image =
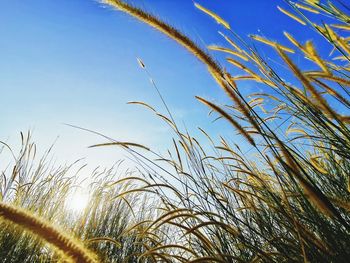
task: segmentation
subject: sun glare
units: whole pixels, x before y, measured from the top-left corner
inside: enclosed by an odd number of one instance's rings
[[[69,195],[68,196],[66,200],[66,205],[67,209],[76,214],[81,213],[86,207],[89,201],[89,195],[79,190],[75,192],[74,192]]]

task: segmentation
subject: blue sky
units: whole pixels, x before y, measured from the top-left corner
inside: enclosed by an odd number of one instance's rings
[[[156,31],[128,16],[92,0],[64,0],[58,1],[36,0],[27,1],[13,0],[0,2],[0,92],[1,96],[0,139],[14,145],[19,143],[19,132],[31,129],[40,149],[44,150],[59,136],[55,154],[59,161],[70,162],[86,155],[88,163],[108,165],[121,156],[112,149],[87,149],[86,146],[104,141],[94,135],[67,127],[62,123],[69,123],[101,132],[118,140],[142,142],[160,151],[164,150],[171,141],[168,127],[150,113],[136,106],[127,105],[127,101],[145,101],[161,110],[161,104],[145,74],[136,63],[136,57],[141,57],[159,87],[179,123],[184,123],[191,132],[198,126],[203,127],[215,134],[231,135],[232,130],[221,124],[211,123],[212,118],[207,116],[208,110],[194,99],[195,94],[220,101],[225,101],[224,95],[206,72],[205,67],[175,43]],[[259,33],[286,44],[286,40],[280,37],[285,29],[301,40],[317,38],[316,34],[293,22],[276,9],[277,4],[283,6],[283,0],[273,0],[217,1],[197,0],[200,4],[214,11],[230,22],[233,30],[243,36],[252,33]],[[222,28],[207,16],[195,9],[191,0],[132,0],[128,1],[148,10],[180,29],[201,45],[225,43],[217,33]],[[252,86],[246,88],[252,91],[257,87]]]

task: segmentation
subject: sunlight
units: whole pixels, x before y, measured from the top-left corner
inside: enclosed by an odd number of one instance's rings
[[[80,190],[78,190],[74,192],[69,194],[67,197],[66,201],[66,205],[67,209],[76,214],[81,213],[86,207],[90,199],[88,194]]]

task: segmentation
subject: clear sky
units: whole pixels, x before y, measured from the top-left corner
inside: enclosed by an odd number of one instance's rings
[[[170,142],[169,130],[163,123],[150,113],[139,107],[125,104],[129,101],[139,100],[147,102],[161,110],[160,101],[144,73],[136,63],[136,57],[141,57],[159,87],[179,123],[184,123],[190,131],[195,130],[197,126],[203,127],[215,134],[220,132],[227,135],[233,131],[220,124],[211,123],[212,117],[207,116],[208,110],[193,98],[198,95],[224,102],[224,95],[207,73],[205,67],[181,47],[161,34],[127,15],[92,0],[62,0],[58,1],[36,0],[2,0],[0,4],[0,85],[1,110],[0,119],[0,139],[14,145],[20,142],[19,132],[31,129],[40,149],[45,149],[59,136],[55,154],[58,160],[70,162],[85,155],[89,163],[107,165],[121,155],[108,149],[86,149],[89,145],[104,141],[94,135],[65,126],[61,123],[69,123],[101,132],[118,140],[141,142],[156,149],[163,150]],[[316,38],[316,34],[293,22],[276,9],[277,5],[285,6],[283,0],[222,0],[218,1],[198,0],[200,4],[214,11],[230,22],[233,30],[243,36],[252,33],[259,33],[286,44],[289,43],[280,36],[285,29],[301,40]],[[207,16],[195,9],[191,0],[129,0],[129,2],[148,10],[180,29],[201,45],[212,44],[226,44],[216,32],[223,29]],[[256,87],[246,87],[252,92]]]

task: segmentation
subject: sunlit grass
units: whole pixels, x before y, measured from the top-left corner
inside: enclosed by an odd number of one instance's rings
[[[100,261],[111,262],[347,262],[350,257],[348,246],[350,242],[350,134],[349,126],[350,48],[349,42],[350,17],[346,6],[335,3],[318,1],[286,1],[288,5],[279,9],[293,21],[305,25],[305,29],[320,35],[333,46],[330,54],[320,54],[314,42],[299,43],[289,32],[283,32],[290,45],[283,45],[262,36],[251,35],[252,42],[273,51],[283,70],[267,60],[249,43],[235,33],[227,22],[217,14],[198,4],[197,8],[220,24],[226,32],[220,34],[227,42],[227,46],[209,45],[210,51],[227,53],[227,63],[240,73],[234,77],[223,68],[202,48],[178,30],[142,10],[118,0],[104,1],[157,29],[180,44],[206,65],[211,75],[228,96],[230,103],[221,104],[202,97],[196,97],[199,102],[207,106],[216,120],[228,121],[236,133],[250,145],[249,151],[241,149],[241,144],[224,137],[214,138],[200,127],[203,137],[195,138],[178,126],[157,86],[153,84],[167,111],[161,112],[144,102],[131,102],[145,107],[168,124],[173,131],[173,148],[162,156],[147,146],[131,142],[106,141],[93,147],[123,147],[139,165],[136,170],[121,171],[116,168],[92,172],[88,186],[82,188],[77,178],[68,176],[72,165],[55,168],[48,165],[46,154],[33,166],[31,160],[38,160],[29,136],[22,136],[22,149],[0,179],[2,209],[0,213],[4,219],[0,229],[0,257],[21,262],[57,261],[62,255],[61,248],[48,247],[42,240],[54,246],[54,241],[43,238],[39,228],[35,229],[22,222],[24,218],[33,218],[62,229],[80,244],[99,256]],[[263,89],[246,97],[240,91],[240,83],[246,81]],[[7,204],[25,209],[15,217],[8,213]],[[306,70],[296,58],[297,54],[313,65]],[[308,13],[326,18],[327,23],[310,20]],[[138,58],[142,70],[147,70],[147,64]],[[30,231],[24,233],[16,224]],[[63,252],[75,260],[68,250]]]

